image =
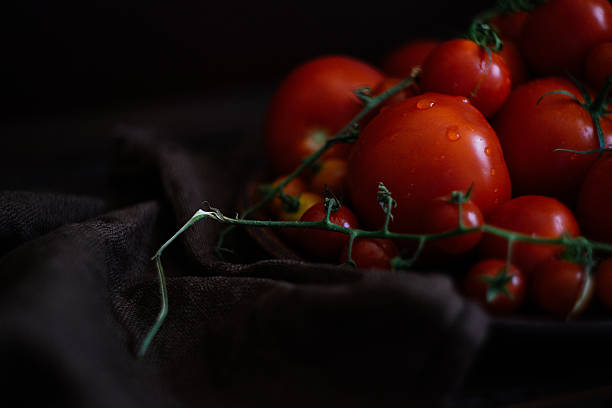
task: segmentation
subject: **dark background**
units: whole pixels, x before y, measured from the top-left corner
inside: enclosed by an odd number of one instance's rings
[[[170,97],[205,95],[216,90],[232,90],[250,84],[274,84],[299,62],[323,54],[337,53],[353,55],[376,64],[386,52],[408,39],[421,36],[444,36],[460,34],[469,23],[470,18],[493,0],[461,1],[446,0],[428,1],[373,1],[369,2],[331,1],[325,3],[277,1],[185,1],[164,2],[139,0],[73,1],[50,1],[31,0],[17,2],[3,12],[7,33],[3,36],[2,63],[2,94],[8,105],[2,114],[8,119],[32,115],[95,110],[147,104]]]

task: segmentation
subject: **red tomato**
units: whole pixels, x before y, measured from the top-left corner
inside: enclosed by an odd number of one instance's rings
[[[487,259],[479,262],[470,269],[464,281],[464,289],[467,297],[481,304],[490,312],[496,314],[508,314],[518,309],[523,303],[525,292],[525,281],[521,272],[515,265],[509,265],[506,277],[503,273],[506,266],[506,261],[498,259]]]
[[[391,260],[397,256],[398,252],[397,248],[391,240],[371,238],[373,239],[366,238],[362,239],[356,239],[353,244],[352,253],[352,258],[358,268],[365,269],[382,269],[391,270]],[[345,263],[349,259],[347,258],[348,250],[348,242],[344,248],[340,260]]]
[[[486,50],[470,40],[456,39],[443,43],[432,51],[423,64],[420,87],[426,92],[436,92],[460,96],[469,97],[472,104],[482,112],[484,116],[489,117],[499,110],[509,95],[511,86],[510,72],[502,57],[495,53],[488,54]]]
[[[421,39],[409,42],[401,46],[386,57],[382,65],[384,72],[393,77],[405,78],[412,74],[414,68],[421,67],[427,57],[431,52],[435,48],[442,42],[435,39]]]
[[[348,235],[342,233],[316,229],[300,229],[297,238],[297,242],[304,251],[315,259],[323,261],[333,261],[338,259],[343,248],[347,244],[349,239]],[[348,228],[357,228],[358,224],[356,217],[345,205],[330,213],[330,221],[335,224]],[[302,215],[300,221],[305,222],[309,222],[320,221],[324,219],[327,211],[323,203],[317,203]]]
[[[321,147],[327,138],[332,137],[350,121],[362,108],[362,102],[354,95],[357,89],[365,87],[375,89],[383,79],[382,74],[374,68],[360,61],[347,57],[333,56],[315,59],[297,68],[282,82],[273,99],[266,119],[265,139],[268,156],[275,170],[279,173],[285,173],[294,170],[303,159]],[[347,155],[348,144],[331,148],[329,155]]]
[[[504,60],[510,72],[511,83],[511,87],[515,88],[526,81],[527,75],[525,64],[516,44],[510,40],[504,39],[503,42],[503,47],[498,53]]]
[[[398,203],[393,212],[392,231],[415,232],[420,228],[420,215],[429,201],[437,197],[449,195],[451,191],[459,190],[464,191],[474,183],[471,200],[486,214],[494,207],[510,198],[510,181],[500,146],[495,133],[481,113],[464,98],[438,94],[428,93],[388,107],[375,117],[363,131],[355,145],[349,159],[348,186],[354,208],[365,223],[371,227],[381,227],[384,221],[385,215],[377,201],[378,182],[383,182]]]
[[[414,81],[411,85],[398,92],[385,101],[363,118],[359,124],[359,128],[364,128],[380,111],[385,109],[386,106],[396,104],[411,97],[421,93]],[[372,95],[377,96],[399,84],[403,80],[395,77],[387,77],[381,82],[377,88],[372,91]]]
[[[589,53],[586,60],[586,77],[592,86],[599,90],[603,85],[607,77],[612,74],[612,42],[604,42],[594,47]]]
[[[512,41],[519,41],[524,24],[529,14],[523,11],[518,11],[516,12],[504,13],[493,17],[489,20],[489,24],[495,27],[503,39],[508,39]]]
[[[536,304],[543,310],[559,317],[566,317],[573,309],[580,295],[581,290],[585,282],[586,271],[584,265],[569,261],[552,259],[539,264],[534,271],[530,284],[532,297]],[[579,313],[586,308],[592,296],[592,285],[589,293],[587,293],[586,299]]]
[[[612,7],[608,0],[550,0],[534,10],[530,17],[526,21],[521,34],[521,51],[527,63],[536,73],[545,75],[558,74],[563,74],[568,71],[578,75],[582,73],[585,58],[592,47],[602,42],[612,40]]]
[[[322,161],[320,166],[312,178],[310,184],[310,189],[315,192],[323,195],[326,187],[331,192],[339,196],[344,195],[347,173],[347,164],[346,160],[339,158],[330,158]]]
[[[504,203],[493,210],[486,218],[487,224],[541,238],[558,238],[565,232],[573,236],[580,235],[578,223],[569,209],[559,201],[549,197],[532,195],[518,197]],[[562,246],[520,242],[515,242],[513,246],[511,262],[520,268],[522,272],[528,275],[536,265],[555,257],[563,250]],[[505,259],[507,252],[507,241],[500,237],[485,233],[481,242],[480,250],[483,257],[500,258]]]
[[[586,235],[590,238],[608,242],[612,242],[612,154],[606,154],[597,161],[591,168],[582,186],[578,199],[577,214]]]
[[[453,230],[458,227],[458,204],[449,201],[447,197],[432,200],[425,206],[421,216],[422,226],[421,231],[428,233],[439,233]],[[482,232],[478,231],[449,238],[446,238],[432,241],[432,245],[449,254],[458,254],[466,252],[475,247],[482,237]],[[462,222],[464,227],[469,228],[478,227],[483,224],[483,217],[479,208],[470,200],[462,203]]]
[[[597,296],[601,302],[607,309],[612,310],[612,258],[608,258],[601,263],[598,268],[595,278],[595,289]]]
[[[556,94],[547,96],[538,104],[539,98],[551,91],[560,90],[567,91],[575,95],[582,101],[579,90],[568,80],[560,78],[545,78],[526,83],[514,90],[503,108],[497,116],[494,125],[498,133],[510,173],[515,194],[541,194],[560,198],[571,203],[575,198],[588,170],[597,158],[597,154],[587,155],[558,151],[554,150],[560,148],[584,151],[598,148],[599,144],[591,115],[569,96]],[[607,115],[600,120],[608,144],[612,146],[612,120]]]
[[[296,211],[288,211],[284,209],[279,213],[277,215],[280,220],[285,221],[298,221],[306,211],[316,204],[323,202],[323,198],[319,195],[311,192],[304,192],[299,195],[298,200],[299,205]]]

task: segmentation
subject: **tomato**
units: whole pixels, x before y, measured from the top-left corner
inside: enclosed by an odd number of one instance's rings
[[[298,208],[294,211],[289,211],[284,209],[278,214],[278,218],[283,221],[298,221],[306,211],[316,204],[323,202],[323,197],[315,193],[309,192],[302,192],[298,197]]]
[[[517,46],[514,42],[506,39],[504,39],[502,48],[498,53],[504,60],[510,72],[511,83],[511,87],[515,88],[526,81],[527,75],[525,64]]]
[[[597,296],[600,301],[607,309],[612,310],[612,258],[608,258],[601,263],[598,267],[595,277],[595,289]]]
[[[499,110],[509,95],[511,86],[510,72],[502,57],[494,52],[490,54],[482,47],[470,40],[460,39],[454,39],[443,43],[432,51],[425,61],[422,70],[420,86],[426,92],[436,92],[460,96],[469,97],[472,104],[482,112],[484,116],[489,117]]]
[[[360,128],[364,128],[374,117],[388,106],[391,105],[396,104],[413,96],[421,93],[416,83],[413,82],[411,85],[396,93],[374,109],[360,121],[359,126]],[[395,77],[387,77],[372,91],[372,95],[377,96],[399,84],[403,80]]]
[[[548,197],[531,195],[518,197],[504,203],[493,210],[486,218],[487,224],[541,238],[556,238],[565,233],[575,236],[580,235],[578,223],[569,209],[556,199]],[[536,265],[555,257],[563,250],[562,246],[520,242],[515,242],[513,245],[511,262],[518,267],[528,276]],[[503,238],[485,233],[479,249],[484,258],[505,258],[507,254],[507,241]]]
[[[599,159],[590,170],[581,188],[578,199],[577,214],[585,233],[587,237],[597,240],[612,242],[612,154],[608,153]]]
[[[305,252],[317,260],[324,261],[333,261],[338,259],[343,248],[347,244],[349,239],[348,235],[342,233],[316,229],[300,229],[297,235],[297,243]],[[335,224],[348,228],[358,228],[358,223],[356,217],[346,206],[343,206],[330,214],[330,221]],[[302,215],[300,222],[309,222],[320,221],[324,219],[327,212],[324,203],[318,203],[313,206]]]
[[[287,195],[297,198],[298,196],[306,190],[306,185],[298,176],[292,180],[283,188],[283,192]],[[283,204],[279,193],[269,202],[269,208],[271,213],[276,216],[279,217],[282,213],[286,211]],[[272,184],[275,188],[282,181],[287,177],[287,175],[283,175],[274,180]]]
[[[586,60],[586,77],[591,85],[596,89],[600,89],[604,84],[607,77],[612,74],[612,42],[604,42],[594,47],[589,53]]]
[[[421,231],[428,233],[439,233],[453,230],[458,227],[458,204],[449,201],[448,197],[442,197],[430,201],[425,207],[421,216],[422,226]],[[444,252],[451,254],[458,254],[466,252],[475,247],[482,237],[482,232],[479,231],[448,238],[431,241],[433,245]],[[479,208],[470,200],[462,203],[462,222],[464,227],[469,228],[480,227],[483,223],[483,217]]]
[[[372,238],[367,238],[359,239],[354,240],[352,251],[352,258],[358,268],[365,269],[382,269],[391,270],[391,260],[397,256],[398,252],[397,248],[391,240]],[[348,244],[343,249],[342,255],[340,259],[343,263],[347,262]]]
[[[310,185],[310,190],[323,195],[325,192],[325,188],[334,194],[341,196],[344,194],[347,174],[347,164],[346,160],[339,158],[330,158],[322,161],[311,180]]]
[[[508,266],[507,274],[503,275],[506,267],[506,261],[499,259],[485,259],[474,265],[469,271],[464,282],[464,290],[467,297],[479,303],[490,312],[496,314],[507,314],[516,310],[522,305],[525,295],[525,281],[521,272],[517,267],[512,264]]]
[[[294,170],[304,158],[320,148],[328,138],[332,137],[350,121],[362,108],[362,103],[355,94],[355,90],[366,87],[374,90],[384,78],[379,71],[367,64],[350,57],[332,56],[315,59],[297,68],[283,81],[273,98],[267,115],[265,131],[265,140],[268,157],[276,172],[285,173]],[[338,145],[330,149],[328,156],[345,156],[348,151],[348,145]]]
[[[386,57],[382,64],[384,72],[393,77],[405,78],[411,75],[414,69],[422,67],[425,60],[432,50],[436,48],[442,41],[434,39],[421,39],[408,42],[401,46]]]
[[[585,282],[586,271],[584,266],[574,262],[563,260],[552,259],[539,264],[535,269],[530,283],[531,289],[531,295],[535,303],[543,310],[559,317],[565,317],[571,312],[580,296],[581,291]],[[586,295],[584,303],[578,313],[588,306],[593,293],[591,284],[589,291]]]
[[[579,76],[582,72],[585,58],[592,47],[602,42],[612,40],[612,7],[608,0],[550,0],[535,9],[525,23],[521,35],[520,45],[522,53],[527,63],[536,73],[545,75],[571,73]]]
[[[402,232],[414,232],[420,229],[420,215],[429,201],[441,196],[447,196],[453,191],[465,191],[474,183],[471,199],[484,214],[500,203],[510,198],[511,190],[509,177],[500,146],[495,133],[481,113],[471,105],[466,98],[431,93],[409,98],[384,110],[368,124],[355,144],[349,160],[348,187],[353,206],[362,221],[369,226],[377,228],[383,225],[385,214],[377,201],[378,183],[383,182],[399,205],[394,209],[391,230]]]
[[[521,11],[513,12],[499,14],[493,17],[489,20],[489,24],[496,28],[498,32],[504,40],[508,39],[512,41],[518,41],[520,37],[525,22],[529,15],[527,12]]]
[[[561,78],[545,78],[526,83],[514,90],[503,108],[497,116],[494,126],[498,133],[512,180],[514,193],[518,195],[529,194],[541,194],[559,198],[570,203],[574,200],[590,166],[597,160],[598,154],[578,154],[554,150],[560,148],[582,151],[597,149],[599,144],[591,115],[569,96],[556,94],[547,96],[538,104],[540,97],[557,89],[572,93],[582,101],[579,90],[568,80]],[[612,121],[609,114],[601,119],[601,125],[608,145],[612,145]]]

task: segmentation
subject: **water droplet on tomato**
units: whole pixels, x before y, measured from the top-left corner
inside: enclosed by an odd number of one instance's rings
[[[448,140],[452,141],[456,141],[460,139],[461,135],[460,136],[459,130],[457,126],[451,126],[447,128],[447,136]]]
[[[469,103],[469,99],[464,97],[462,99],[461,97],[461,102],[464,103]]]
[[[491,153],[491,149],[489,147],[485,147],[484,152],[488,157]]]
[[[418,101],[416,105],[417,109],[422,110],[426,110],[433,107],[435,104],[435,102],[431,100],[427,99],[422,99]]]
[[[496,174],[495,168],[494,170],[493,167],[490,171],[490,175],[493,176]]]

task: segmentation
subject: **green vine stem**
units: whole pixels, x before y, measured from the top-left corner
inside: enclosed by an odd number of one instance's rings
[[[278,194],[291,181],[304,171],[314,165],[321,156],[334,145],[353,142],[357,139],[359,130],[358,125],[361,120],[385,101],[397,93],[414,83],[414,76],[410,76],[386,91],[376,96],[371,96],[368,94],[369,90],[364,88],[355,91],[356,96],[363,102],[363,108],[357,115],[334,136],[326,140],[325,144],[312,154],[304,159],[298,167],[276,186],[268,189],[262,199],[244,211],[239,218],[244,219],[262,207]],[[221,232],[215,250],[218,256],[222,257],[223,245],[225,238],[233,229],[235,225],[232,225]]]

